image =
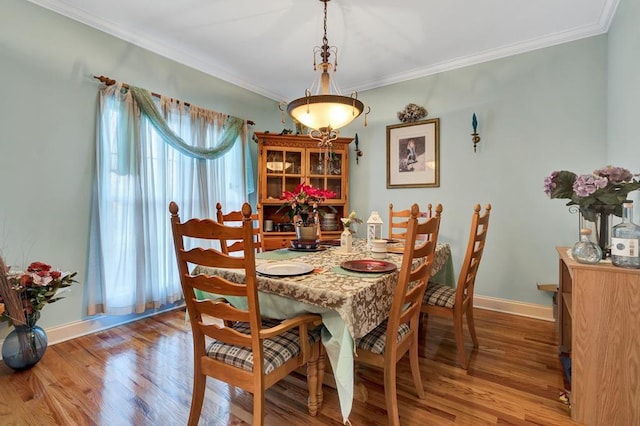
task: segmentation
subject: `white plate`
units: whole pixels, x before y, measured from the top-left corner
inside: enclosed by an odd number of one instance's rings
[[[271,276],[290,276],[303,275],[312,272],[314,268],[312,265],[300,262],[279,262],[275,263],[265,263],[256,266],[256,271],[262,275]]]

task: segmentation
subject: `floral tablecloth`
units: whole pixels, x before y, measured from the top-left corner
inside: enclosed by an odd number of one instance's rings
[[[280,295],[301,302],[337,311],[354,339],[361,338],[387,318],[393,298],[393,294],[399,271],[385,274],[370,274],[366,273],[354,274],[338,267],[341,263],[348,260],[371,259],[366,250],[366,243],[362,240],[355,240],[353,253],[340,254],[339,248],[333,247],[323,251],[313,252],[293,252],[286,249],[258,254],[256,258],[256,264],[284,260],[297,261],[309,264],[315,268],[313,273],[307,275],[290,277],[270,277],[258,276],[257,282],[259,291]],[[242,282],[244,278],[243,271],[227,269],[214,269],[198,266],[192,273],[217,274],[235,282]],[[431,275],[436,275],[450,260],[450,246],[446,244],[438,244]],[[389,253],[386,260],[401,265],[402,255]]]

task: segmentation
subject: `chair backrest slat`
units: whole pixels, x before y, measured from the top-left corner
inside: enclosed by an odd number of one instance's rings
[[[229,268],[243,268],[245,264],[245,260],[242,258],[237,258],[231,257],[214,249],[210,248],[206,249],[198,247],[190,250],[182,250],[182,259],[187,262],[190,263],[203,266],[217,266],[223,263]]]
[[[198,327],[199,331],[208,336],[231,345],[236,345],[246,347],[252,347],[252,339],[251,335],[243,334],[236,331],[229,327],[221,327],[215,324],[199,324]]]
[[[250,315],[247,311],[236,308],[226,302],[215,299],[207,299],[205,300],[198,300],[195,302],[199,313],[208,315],[217,318],[223,318],[228,321],[250,322]]]
[[[202,274],[191,276],[191,275],[184,277],[185,285],[202,291],[208,293],[224,296],[246,296],[247,290],[245,284],[237,284],[229,281],[224,278],[216,276],[209,276]]]

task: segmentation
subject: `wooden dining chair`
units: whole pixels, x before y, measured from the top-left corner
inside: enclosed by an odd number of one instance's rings
[[[396,370],[398,361],[408,352],[414,384],[419,397],[424,399],[425,395],[420,374],[418,355],[418,334],[420,307],[434,261],[442,209],[441,204],[437,205],[435,215],[422,224],[418,222],[419,208],[415,203],[411,209],[411,215],[407,221],[405,249],[388,319],[356,342],[356,356],[357,362],[383,369],[385,396],[389,425],[400,425],[396,386]],[[419,240],[418,236],[425,237]]]
[[[262,425],[265,401],[265,390],[286,376],[294,370],[307,364],[307,375],[309,392],[308,407],[311,415],[316,415],[318,407],[318,362],[320,351],[320,316],[309,314],[281,321],[261,318],[258,297],[254,248],[245,244],[242,256],[232,256],[213,248],[203,248],[189,243],[206,240],[250,240],[254,235],[250,205],[246,203],[241,207],[243,220],[240,227],[229,227],[210,219],[192,219],[181,223],[176,202],[171,202],[169,206],[178,269],[192,331],[194,360],[194,376],[192,400],[188,424],[197,425],[202,409],[207,375],[243,389],[253,394],[253,425]],[[245,283],[233,283],[221,275],[192,275],[189,268],[197,265],[242,270],[245,275]],[[223,298],[230,296],[246,297],[248,309],[244,310],[233,306]],[[217,297],[201,300],[196,297],[196,290],[213,294]]]
[[[468,360],[466,356],[464,344],[463,318],[466,314],[467,325],[473,342],[474,349],[479,347],[474,325],[473,312],[473,300],[475,281],[485,244],[489,223],[491,204],[487,204],[483,216],[480,215],[481,205],[476,204],[473,212],[469,238],[465,255],[456,288],[451,288],[445,285],[430,282],[425,293],[421,310],[424,314],[423,325],[426,331],[428,316],[431,315],[452,318],[454,325],[458,359],[459,364],[463,369],[468,369]]]
[[[404,240],[406,237],[406,233],[408,224],[408,220],[411,215],[411,210],[409,209],[393,211],[393,203],[389,203],[389,215],[388,238],[391,239],[395,239]],[[432,204],[428,203],[426,211],[419,211],[418,218],[424,218],[429,219],[432,215]]]
[[[259,252],[264,252],[265,250],[263,234],[263,224],[259,213],[253,213],[250,218],[253,224],[253,233],[252,238],[254,249]],[[242,223],[243,217],[241,211],[232,211],[224,214],[222,210],[222,205],[219,201],[216,205],[216,215],[218,223],[229,225],[238,226]],[[226,239],[220,241],[223,253],[243,252],[244,244],[244,240],[230,240]]]

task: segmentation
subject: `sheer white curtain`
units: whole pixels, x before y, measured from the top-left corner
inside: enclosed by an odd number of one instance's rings
[[[139,108],[131,92],[116,84],[100,90],[98,105],[96,178],[92,213],[87,288],[88,314],[106,313],[112,315],[138,313],[183,299],[177,271],[169,220],[168,203],[173,200],[179,204],[181,217],[215,217],[215,203],[221,201],[227,210],[238,209],[246,199],[245,170],[246,124],[235,143],[222,155],[214,159],[199,159],[188,156],[166,143]],[[153,100],[174,134],[195,148],[215,148],[227,119],[225,115],[165,98]]]

